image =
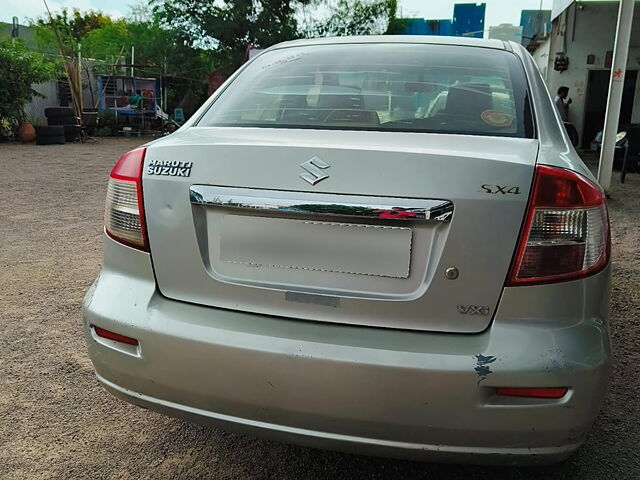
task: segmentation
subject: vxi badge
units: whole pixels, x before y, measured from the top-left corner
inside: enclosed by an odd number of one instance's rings
[[[192,166],[192,162],[187,162],[164,160],[151,160],[147,167],[146,173],[149,175],[158,175],[177,176],[186,177],[190,176]]]

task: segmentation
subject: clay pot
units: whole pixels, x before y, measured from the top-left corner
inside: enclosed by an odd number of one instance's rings
[[[23,122],[19,128],[18,133],[18,138],[21,142],[26,143],[33,142],[36,138],[36,133],[35,129],[32,124],[28,122]]]

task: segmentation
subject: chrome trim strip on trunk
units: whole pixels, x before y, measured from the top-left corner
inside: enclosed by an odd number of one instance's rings
[[[331,195],[297,192],[269,191],[266,197],[265,192],[242,188],[235,188],[200,185],[192,185],[189,191],[192,204],[234,209],[255,210],[272,213],[292,213],[356,218],[413,221],[437,221],[446,222],[450,220],[454,209],[453,202],[445,200],[397,199],[375,198],[375,203],[359,203],[347,201],[334,202],[319,200],[319,197],[345,197],[345,195]]]

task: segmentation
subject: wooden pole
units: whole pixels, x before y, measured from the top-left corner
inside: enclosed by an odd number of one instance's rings
[[[78,64],[77,71],[78,85],[80,94],[79,98],[79,102],[80,118],[82,118],[83,104],[83,99],[82,76],[82,62],[81,47],[81,43],[78,43],[78,58],[77,60]]]
[[[125,47],[123,46],[120,51],[117,57],[112,65],[112,76],[115,75],[115,65],[118,64],[119,60],[121,57],[124,51]],[[106,82],[103,86],[99,96],[94,106],[94,108],[98,108],[99,102],[100,104],[100,99],[105,96],[104,95],[106,90]]]
[[[74,111],[76,116],[81,118],[82,112],[81,100],[82,92],[81,82],[79,86],[77,80],[78,78],[77,73],[74,67],[79,68],[74,65],[73,51],[68,50],[54,21],[50,10],[46,0],[43,0],[46,9],[57,41],[59,50],[63,59],[64,68],[67,75]]]

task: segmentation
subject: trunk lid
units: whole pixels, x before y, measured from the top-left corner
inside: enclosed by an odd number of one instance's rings
[[[529,139],[415,133],[193,127],[148,146],[143,177],[144,204],[149,241],[158,288],[168,298],[216,307],[308,320],[447,332],[480,332],[489,325],[505,281],[526,208],[539,142]]]

